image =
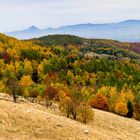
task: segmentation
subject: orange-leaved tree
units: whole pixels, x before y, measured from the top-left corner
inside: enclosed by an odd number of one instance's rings
[[[108,100],[106,96],[102,94],[98,93],[99,94],[96,94],[93,98],[91,102],[91,106],[98,109],[104,110],[108,110],[109,106],[108,104]]]

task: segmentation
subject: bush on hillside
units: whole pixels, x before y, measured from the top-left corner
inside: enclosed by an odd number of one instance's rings
[[[91,106],[98,109],[104,110],[108,110],[109,108],[108,101],[107,97],[102,94],[99,93],[94,96],[92,101],[91,102]]]
[[[127,103],[121,102],[117,102],[115,106],[115,112],[120,115],[125,116],[126,116],[128,112]]]

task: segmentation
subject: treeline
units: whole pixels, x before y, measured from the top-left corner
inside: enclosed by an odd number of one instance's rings
[[[100,39],[87,39],[75,36],[69,35],[48,35],[50,36],[46,36],[34,39],[31,39],[31,41],[35,44],[42,46],[64,46],[66,49],[69,45],[73,45],[77,47],[79,47],[77,48],[81,50],[79,51],[86,52],[93,51],[99,54],[104,54],[113,55],[117,57],[128,57],[133,59],[138,58],[140,59],[140,54],[139,56],[140,48],[140,43],[125,43],[114,40]]]

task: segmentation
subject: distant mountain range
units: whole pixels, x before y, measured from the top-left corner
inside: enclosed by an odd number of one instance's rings
[[[91,23],[85,24],[81,24],[65,26],[57,28],[54,28],[40,29],[34,26],[32,26],[26,30],[9,32],[5,33],[7,35],[15,37],[19,39],[27,39],[39,37],[48,35],[59,34],[67,34],[74,35],[87,38],[98,38],[107,39],[111,39],[128,42],[140,42],[140,20],[128,20],[121,22],[117,23],[99,24],[89,24]]]

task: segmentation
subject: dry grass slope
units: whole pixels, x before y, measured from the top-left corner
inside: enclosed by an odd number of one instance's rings
[[[4,100],[0,97],[0,140],[139,140],[140,138],[140,122],[133,120],[121,117],[107,112],[96,110],[95,111],[94,122],[88,125],[85,125],[75,121],[71,120],[60,115],[58,110],[56,107],[56,110],[52,109],[46,109],[46,108],[42,106],[37,104],[33,104],[27,101],[23,102],[20,101],[19,103],[15,104],[13,102]],[[84,133],[85,129],[89,131],[88,135]]]

